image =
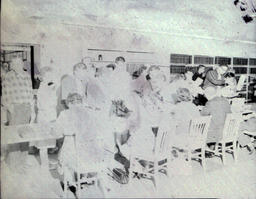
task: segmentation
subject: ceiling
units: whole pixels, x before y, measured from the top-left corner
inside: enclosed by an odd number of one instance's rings
[[[75,24],[78,25],[108,27],[141,31],[167,33],[205,37],[221,38],[222,39],[256,42],[256,22],[245,24],[241,17],[242,15],[241,11],[235,7],[232,0],[214,0],[210,1],[202,0],[114,0],[24,0],[2,0],[2,26],[5,31],[9,29],[15,32],[15,28],[12,24],[21,24],[25,23],[38,24],[45,24],[47,25],[57,23]]]

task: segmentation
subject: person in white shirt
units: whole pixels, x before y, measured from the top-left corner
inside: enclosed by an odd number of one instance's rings
[[[45,68],[42,68],[43,73],[42,76],[42,81],[38,90],[37,95],[37,105],[38,109],[37,120],[38,123],[55,121],[57,117],[56,106],[57,108],[57,93],[56,89],[57,87],[56,82],[56,78],[53,73],[54,72],[52,68],[48,67],[43,67]]]

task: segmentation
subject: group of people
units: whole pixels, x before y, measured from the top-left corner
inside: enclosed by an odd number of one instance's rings
[[[212,117],[207,137],[208,147],[213,147],[221,140],[226,114],[231,112],[231,106],[227,98],[236,96],[236,84],[235,73],[226,65],[221,65],[213,69],[208,69],[201,64],[195,73],[188,71],[184,74],[168,75],[163,72],[161,67],[153,65],[148,67],[142,66],[133,75],[126,71],[125,57],[116,57],[114,64],[107,65],[101,69],[101,73],[98,73],[99,69],[93,64],[91,57],[86,57],[73,66],[73,74],[64,75],[61,79],[59,88],[53,73],[53,69],[49,67],[42,68],[42,81],[37,93],[36,104],[33,95],[30,77],[22,69],[22,63],[16,59],[11,63],[11,71],[6,74],[2,83],[3,92],[1,103],[7,114],[5,124],[10,125],[24,124],[35,121],[39,123],[55,122],[55,128],[56,132],[63,135],[64,139],[63,144],[58,144],[54,151],[58,151],[60,168],[68,168],[70,181],[75,179],[74,174],[76,167],[76,153],[80,151],[85,162],[101,161],[104,148],[112,152],[115,160],[123,165],[128,174],[130,165],[129,158],[130,149],[152,152],[155,146],[155,142],[158,132],[165,130],[171,131],[173,144],[178,141],[186,142],[188,137],[190,120],[197,117],[211,115]],[[248,146],[251,152],[250,142],[241,134],[242,146]],[[102,138],[104,147],[98,143],[98,137]],[[34,114],[30,114],[32,110],[36,110]]]

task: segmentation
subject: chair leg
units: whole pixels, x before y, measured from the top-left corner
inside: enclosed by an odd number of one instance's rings
[[[66,168],[64,168],[64,175],[63,184],[64,188],[63,193],[63,198],[67,198],[68,196],[68,182],[66,176],[66,171],[67,173]]]
[[[77,173],[77,188],[76,193],[78,198],[82,197],[81,196],[81,175],[78,171]]]
[[[134,167],[133,169],[134,165],[134,161],[136,161],[135,158],[131,157],[130,156],[130,161],[129,176],[129,182],[128,182],[130,187],[132,187],[132,183],[131,183],[133,179],[133,173]]]
[[[107,177],[105,173],[103,172],[105,171],[102,171],[96,175],[98,175],[97,181],[99,182],[97,183],[100,190],[102,191],[104,198],[108,198],[108,192],[107,187],[105,187],[107,183],[106,184],[105,179],[107,179]]]
[[[238,147],[236,141],[234,141],[233,144],[233,157],[235,162],[237,162],[237,157],[238,159],[237,155],[238,157]]]
[[[205,150],[203,147],[201,150],[201,164],[204,172],[206,170],[205,157]]]
[[[170,166],[169,165],[171,161],[171,158],[167,158],[166,169],[166,174],[169,179],[170,175],[170,170],[169,172]]]
[[[156,159],[154,162],[154,176],[155,190],[157,193],[158,189],[159,175],[158,169],[159,170],[158,166],[158,162]]]
[[[225,147],[225,143],[222,143],[222,153],[221,151],[222,155],[222,159],[223,165],[226,165],[226,158],[225,151],[226,153]]]

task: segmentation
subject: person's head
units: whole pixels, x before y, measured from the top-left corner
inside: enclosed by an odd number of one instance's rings
[[[77,93],[70,93],[67,98],[67,106],[70,108],[78,106],[81,106],[83,102],[83,100],[82,96]]]
[[[18,73],[20,73],[24,72],[25,67],[24,63],[22,59],[18,57],[14,58],[13,58],[10,63],[10,67],[12,71],[13,70]]]
[[[96,68],[92,62],[94,60],[90,57],[84,57],[82,60],[82,62],[85,66],[86,64],[86,69],[88,73],[92,76],[95,76],[96,70]]]
[[[55,89],[56,85],[55,80],[56,82],[56,77],[54,75],[54,71],[52,67],[50,67],[46,66],[46,67],[41,68],[40,72],[41,76],[41,80],[43,83],[43,84],[48,86],[49,88],[54,89]]]
[[[134,71],[132,75],[133,79],[135,79],[141,76],[141,75],[144,76],[146,75],[144,74],[147,68],[146,66],[142,65],[141,65],[137,71],[136,69],[135,73]]]
[[[235,73],[234,73],[231,71],[228,72],[224,75],[225,79],[225,84],[229,85],[230,86],[236,86],[237,84],[237,82],[235,78]]]
[[[175,74],[177,75],[173,75],[171,78],[170,83],[173,83],[181,80],[185,80],[185,76],[182,74]]]
[[[150,78],[157,74],[161,72],[160,67],[155,65],[152,65],[148,68],[147,73]]]
[[[111,71],[115,70],[115,67],[117,67],[113,64],[108,64],[107,66],[106,64],[106,69],[110,70]]]
[[[231,71],[229,71],[223,76],[226,78],[235,78],[235,72]]]
[[[159,74],[155,74],[151,76],[150,75],[150,80],[149,80],[153,91],[157,92],[161,90],[164,86],[166,82],[166,76],[162,73],[157,73]]]
[[[91,57],[85,57],[83,58],[81,63],[85,64],[87,67],[94,67],[92,63],[92,61],[93,61]]]
[[[186,80],[192,80],[193,74],[191,71],[187,71],[185,74]]]
[[[85,71],[87,68],[87,66],[83,63],[79,63],[73,66],[73,73],[76,78],[80,80],[83,80],[85,76]]]
[[[217,96],[217,91],[216,87],[215,87],[209,86],[211,87],[207,87],[205,90],[204,94],[207,99],[210,100]]]
[[[199,65],[198,68],[198,73],[201,74],[205,72],[206,68],[204,65]]]
[[[216,68],[216,71],[219,73],[217,74],[223,75],[228,71],[229,67],[226,65],[220,65],[220,66]]]
[[[125,58],[121,56],[120,56],[115,59],[115,63],[118,69],[126,68],[125,67]]]
[[[188,102],[192,100],[192,96],[190,92],[187,88],[178,88],[176,92],[177,98],[177,102]]]

